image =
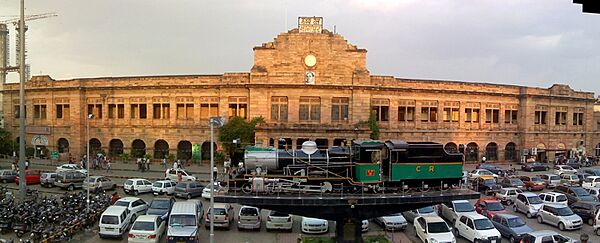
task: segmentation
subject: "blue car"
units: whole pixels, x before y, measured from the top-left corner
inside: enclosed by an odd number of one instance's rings
[[[508,214],[497,214],[492,217],[492,222],[497,230],[501,233],[502,236],[508,238],[510,243],[516,243],[520,241],[526,233],[529,233],[533,231],[519,216]]]

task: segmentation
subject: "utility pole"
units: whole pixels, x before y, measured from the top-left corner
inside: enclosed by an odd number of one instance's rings
[[[215,178],[216,180],[213,170],[214,166],[214,127],[217,126],[219,127],[224,125],[224,117],[209,117],[210,129],[210,138],[211,142],[210,147],[210,173],[211,177],[210,182],[211,189],[210,198],[210,208],[209,212],[210,216],[210,224],[209,243],[214,243],[214,202]]]
[[[19,54],[20,60],[20,68],[19,66],[20,74],[20,88],[19,95],[20,99],[19,106],[19,161],[18,165],[19,171],[19,194],[22,199],[24,199],[26,194],[25,161],[25,143],[26,139],[25,134],[25,70],[25,31],[24,8],[24,0],[20,0],[20,15],[19,28],[20,42],[19,40],[20,50]]]

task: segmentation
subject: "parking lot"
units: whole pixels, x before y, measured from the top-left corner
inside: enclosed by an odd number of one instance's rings
[[[283,242],[290,242],[295,241],[301,234],[300,225],[301,217],[295,215],[292,232],[266,232],[264,220],[260,231],[239,231],[234,223],[229,230],[225,230],[219,229],[215,231],[215,242],[255,242],[260,243]],[[163,173],[156,169],[160,166],[156,166],[155,171],[143,173],[129,170],[120,170],[117,168],[113,171],[108,173],[105,171],[92,171],[92,175],[104,175],[109,177],[121,186],[126,178],[148,178],[152,179],[165,177]],[[416,238],[412,224],[409,224],[406,231],[393,233],[389,232],[385,232],[371,220],[368,234],[373,234],[377,235],[386,234],[396,242],[419,242],[418,238]],[[98,238],[97,229],[94,228],[89,231],[76,235],[74,239],[78,242],[127,242],[127,238],[120,240],[102,239]],[[600,242],[600,237],[595,235],[592,226],[585,224],[582,229],[573,231],[565,231],[560,233],[579,240],[580,235],[584,233],[588,234],[592,240],[591,242]],[[529,226],[535,230],[542,230],[547,229],[559,232],[558,228],[544,224],[539,224],[535,218],[529,219],[520,213],[513,213],[524,219]],[[43,192],[54,193],[64,193],[64,190],[57,188],[42,188],[38,185],[33,185],[29,187],[37,189]],[[34,169],[51,170],[57,165],[49,165],[41,162],[32,164]],[[201,226],[200,231],[201,239],[207,240],[209,236],[208,230]],[[148,193],[138,195],[148,203],[155,197]],[[330,221],[329,226],[330,230],[328,234],[332,236],[335,229],[335,223]],[[519,175],[528,175],[545,173],[547,172],[526,172],[518,171]],[[208,173],[198,175],[201,180],[206,180],[210,177]],[[262,219],[266,219],[269,210],[262,210]],[[15,237],[14,234],[1,235],[0,238],[10,238]],[[7,186],[15,189],[18,187],[13,183],[8,183]],[[122,189],[116,189],[121,197],[125,196]],[[240,205],[234,205],[235,213],[239,209]],[[508,212],[513,212],[512,207],[507,207]],[[2,167],[7,168],[6,162],[2,162]],[[468,242],[464,239],[458,239],[458,242]],[[208,201],[202,200],[205,204],[205,210]],[[177,199],[179,201],[186,199]]]

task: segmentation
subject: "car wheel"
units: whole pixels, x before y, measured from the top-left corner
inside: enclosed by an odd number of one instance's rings
[[[454,234],[456,238],[460,238],[460,233],[458,229],[456,228],[454,228]]]
[[[191,199],[192,198],[191,194],[187,194],[187,199]]]
[[[595,231],[596,235],[600,236],[600,228],[597,228]]]
[[[417,238],[418,237],[417,230],[415,226],[414,228],[414,234]]]
[[[560,222],[558,226],[559,230],[564,231],[565,230],[565,226],[564,223]]]
[[[534,172],[534,169],[532,168],[531,167],[530,172]]]
[[[530,213],[532,212],[527,212],[527,217],[529,218],[533,218],[534,216]]]
[[[3,178],[2,183],[7,183],[7,181],[8,180],[4,179]]]
[[[133,190],[133,194],[136,196],[140,194],[139,193],[137,190]]]
[[[509,241],[511,243],[516,243],[514,236],[510,236]]]
[[[547,171],[550,169],[547,167],[544,169]]]
[[[543,222],[543,220],[541,216],[538,216],[537,219],[538,223],[542,224]]]
[[[515,205],[513,205],[513,211],[515,212],[519,212],[517,206]]]
[[[70,191],[73,191],[74,189],[74,185],[69,185],[67,189]]]
[[[593,218],[589,218],[588,220],[588,224],[591,225],[593,225],[594,221],[594,219]]]

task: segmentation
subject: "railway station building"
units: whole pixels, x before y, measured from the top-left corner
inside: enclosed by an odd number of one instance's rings
[[[26,84],[26,145],[40,150],[44,148],[77,157],[85,154],[88,138],[86,132],[89,124],[89,144],[93,154],[100,151],[113,155],[124,154],[150,154],[154,158],[162,158],[168,153],[187,158],[191,156],[193,146],[198,146],[205,155],[210,148],[209,117],[220,116],[227,118],[238,116],[248,119],[262,116],[266,122],[256,128],[256,143],[265,146],[297,148],[306,140],[314,140],[320,148],[337,146],[353,139],[368,139],[371,132],[367,122],[371,113],[378,122],[381,140],[431,141],[444,144],[447,150],[464,150],[467,162],[480,162],[484,156],[490,162],[518,161],[526,154],[534,154],[541,160],[553,160],[556,156],[584,152],[588,155],[600,155],[600,105],[592,92],[576,91],[564,84],[556,84],[549,87],[531,87],[475,82],[417,79],[371,74],[367,67],[367,50],[352,44],[339,34],[323,29],[323,19],[318,17],[300,18],[298,27],[278,35],[272,40],[254,47],[254,62],[247,72],[226,73],[215,75],[178,75],[78,78],[58,81],[49,76],[33,76]],[[19,84],[3,83],[1,88],[5,127],[18,140]]]

